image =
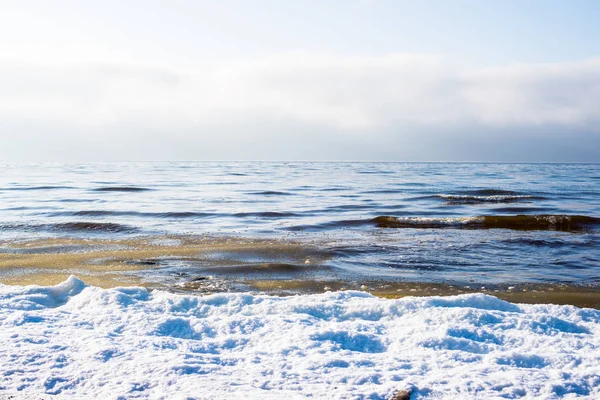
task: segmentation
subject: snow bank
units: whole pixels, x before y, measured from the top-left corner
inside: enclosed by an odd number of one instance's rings
[[[282,298],[244,294],[219,294],[203,297],[152,292],[139,288],[100,289],[86,286],[74,276],[56,287],[13,287],[0,285],[0,394],[39,395],[44,398],[163,398],[167,399],[208,398],[353,398],[386,399],[402,388],[412,390],[412,398],[519,398],[600,397],[600,311],[569,306],[541,305],[515,305],[483,294],[391,300],[377,298],[361,292],[343,292]]]

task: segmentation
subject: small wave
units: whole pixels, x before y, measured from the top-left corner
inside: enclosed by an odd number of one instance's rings
[[[166,212],[162,213],[147,213],[160,218],[199,218],[210,217],[220,215],[216,213],[196,212]]]
[[[158,218],[195,218],[216,216],[221,214],[214,213],[194,212],[147,212],[125,211],[95,210],[82,210],[80,211],[51,213],[50,216],[59,217],[69,216],[80,217],[94,217],[117,216],[149,217]]]
[[[4,231],[21,230],[27,229],[31,227],[30,225],[19,223],[2,223],[4,224],[0,224],[0,231]]]
[[[233,214],[234,217],[239,217],[243,218],[248,217],[273,218],[297,217],[298,213],[288,212],[242,212]]]
[[[318,190],[327,192],[346,191],[351,190],[351,188],[350,187],[342,186],[330,186],[332,187],[321,188]]]
[[[467,190],[456,192],[459,194],[465,195],[482,196],[501,196],[520,195],[521,193],[514,191],[510,190],[496,189],[476,189],[472,190]]]
[[[327,210],[350,211],[362,210],[369,209],[374,209],[378,207],[377,205],[367,204],[369,205],[363,204],[345,204],[343,205],[330,206],[325,209]]]
[[[523,238],[511,238],[502,241],[503,243],[510,244],[525,245],[535,247],[541,247],[556,248],[566,246],[571,246],[572,244],[561,240],[553,239],[555,240],[549,239]]]
[[[300,225],[292,226],[285,229],[291,231],[320,231],[332,229],[348,228],[355,227],[371,225],[373,220],[340,220],[338,221],[331,221],[319,224],[309,225]]]
[[[57,202],[66,203],[101,203],[106,202],[106,200],[98,199],[99,198],[89,199],[83,199],[65,198],[67,199],[62,199],[56,200]]]
[[[0,231],[3,230],[32,231],[47,230],[51,231],[72,232],[98,232],[109,233],[134,232],[138,230],[137,228],[131,226],[108,222],[63,222],[65,223],[47,224],[33,224],[11,223],[0,224]]]
[[[109,233],[132,232],[138,230],[134,227],[133,227],[116,223],[104,222],[68,222],[64,223],[60,223],[49,225],[47,225],[51,230],[85,232],[104,232]]]
[[[20,187],[14,187],[4,188],[0,189],[0,190],[5,191],[26,191],[47,190],[69,189],[73,189],[75,187],[67,186],[60,186],[44,185],[46,186],[42,186]]]
[[[375,190],[365,191],[361,193],[368,194],[401,194],[406,193],[406,191],[401,189],[382,189],[378,190]]]
[[[552,207],[524,207],[509,206],[505,207],[501,207],[495,208],[492,211],[500,213],[531,213],[535,212],[539,213],[556,211],[556,208]]]
[[[349,258],[353,259],[359,256],[374,254],[383,254],[386,252],[386,248],[383,246],[371,244],[366,245],[336,246],[329,248],[337,257],[342,257]]]
[[[434,228],[475,226],[484,223],[484,217],[446,217],[442,218],[438,217],[405,217],[379,216],[371,220],[377,226],[383,228]]]
[[[113,187],[101,187],[93,189],[93,191],[106,192],[140,192],[153,190],[151,189],[142,187],[130,186],[115,186]]]
[[[100,216],[124,216],[131,215],[131,213],[125,212],[120,212],[100,210],[81,210],[83,211],[67,212],[52,213],[53,216],[89,216],[93,217]]]
[[[253,195],[272,196],[289,196],[294,195],[293,193],[281,191],[256,191],[254,192],[247,192],[247,194]]]
[[[425,187],[429,186],[429,184],[420,182],[403,182],[399,183],[396,183],[396,186],[407,187]]]
[[[484,223],[486,228],[518,229],[525,230],[549,230],[572,231],[579,230],[600,224],[600,218],[578,215],[517,215],[515,216],[485,216],[485,222]]]
[[[224,185],[237,185],[242,184],[241,182],[237,181],[214,181],[212,182],[206,182],[205,185],[226,186]]]
[[[428,197],[433,198],[439,198],[444,200],[450,204],[470,204],[493,203],[510,203],[546,199],[543,197],[530,195],[510,194],[480,195],[464,195],[442,194],[438,194]]]
[[[359,174],[374,175],[385,175],[394,174],[394,171],[382,170],[361,170],[356,172]]]
[[[499,229],[575,231],[600,224],[600,218],[577,215],[517,215],[513,216],[486,216],[464,217],[438,218],[410,217],[403,217],[381,216],[375,218],[371,221],[377,226],[383,228],[454,228],[477,229]]]

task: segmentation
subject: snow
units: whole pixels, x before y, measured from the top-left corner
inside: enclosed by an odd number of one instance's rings
[[[302,398],[387,399],[403,388],[412,391],[412,398],[600,398],[600,311],[569,306],[512,304],[484,294],[389,300],[354,291],[283,297],[243,294],[217,294],[203,297],[132,288],[103,289],[87,286],[74,276],[54,287],[0,286],[0,397],[16,394],[17,398],[190,399],[236,398],[285,399]]]

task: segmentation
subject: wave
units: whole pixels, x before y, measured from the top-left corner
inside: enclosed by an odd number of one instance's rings
[[[496,189],[475,189],[473,190],[466,190],[457,192],[458,194],[478,196],[501,196],[520,195],[521,193],[514,191],[510,190]]]
[[[243,218],[248,217],[275,218],[296,217],[300,215],[292,212],[242,212],[233,214],[234,217],[239,217]]]
[[[153,189],[148,188],[133,186],[111,186],[109,187],[101,187],[93,189],[92,188],[93,191],[104,192],[138,192],[149,191]]]
[[[79,211],[55,212],[48,215],[55,217],[65,217],[69,216],[78,217],[107,217],[111,216],[116,217],[124,216],[174,219],[197,218],[203,218],[223,216],[231,216],[239,218],[259,217],[260,218],[275,218],[296,217],[301,214],[290,212],[274,212],[269,211],[259,212],[242,212],[231,214],[208,212],[147,212],[125,211],[93,210],[83,210]]]
[[[405,190],[401,189],[381,189],[379,190],[371,190],[362,192],[362,193],[367,194],[402,194],[406,192]]]
[[[371,220],[377,227],[384,228],[433,228],[456,227],[463,227],[479,225],[483,223],[485,217],[405,217],[379,216]]]
[[[116,223],[106,222],[64,222],[66,223],[61,223],[46,225],[47,228],[51,230],[74,232],[93,232],[114,233],[133,232],[138,230],[137,228],[130,226]]]
[[[175,219],[184,218],[202,218],[223,215],[218,213],[196,212],[147,212],[125,211],[95,210],[82,210],[80,211],[75,211],[57,212],[49,214],[50,216],[57,217],[71,216],[76,217],[95,217],[118,216],[148,217],[159,218],[171,218]]]
[[[90,199],[68,198],[64,198],[66,199],[60,199],[56,200],[57,202],[64,203],[102,203],[107,201],[102,199],[97,198],[91,199]]]
[[[79,222],[66,222],[50,224],[35,224],[13,223],[5,223],[0,225],[0,230],[11,231],[37,231],[42,230],[68,232],[98,232],[109,233],[134,232],[138,231],[138,228],[131,226],[109,222],[87,222],[89,221]]]
[[[272,196],[290,196],[294,195],[293,193],[282,191],[254,191],[252,192],[247,192],[247,194],[253,195]]]
[[[503,207],[501,206],[493,209],[494,212],[503,213],[531,213],[535,212],[540,213],[556,211],[556,207],[543,207],[521,206],[523,207],[515,206],[509,206]]]
[[[374,209],[378,207],[378,205],[368,204],[342,204],[340,205],[330,206],[325,209],[327,211],[332,211],[330,210],[339,211],[353,211],[369,209]]]
[[[545,197],[533,195],[517,194],[502,194],[480,195],[456,194],[435,194],[435,195],[420,197],[425,199],[430,198],[435,198],[444,200],[447,204],[471,204],[494,203],[511,203],[535,200],[544,200]]]
[[[575,244],[564,241],[556,239],[550,239],[528,238],[511,238],[509,239],[502,240],[502,244],[503,243],[510,245],[514,244],[519,245],[525,245],[535,247],[539,247],[556,248],[568,246],[573,246]],[[589,243],[584,243],[583,246],[589,246]]]
[[[476,229],[501,229],[524,230],[541,230],[574,231],[580,230],[595,226],[600,225],[600,218],[578,215],[517,215],[513,216],[485,216],[440,218],[380,216],[371,220],[377,227],[384,228],[453,228]]]
[[[338,220],[336,221],[330,221],[319,224],[305,225],[298,225],[289,227],[283,229],[290,231],[320,231],[324,230],[356,227],[372,225],[372,220]]]
[[[49,185],[46,185],[42,186],[20,187],[1,188],[0,191],[27,191],[48,190],[69,189],[74,189],[74,187],[70,186],[61,186],[55,185],[57,186]]]

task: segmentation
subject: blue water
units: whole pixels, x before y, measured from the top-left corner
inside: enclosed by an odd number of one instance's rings
[[[332,253],[326,266],[336,273],[399,281],[502,283],[570,283],[595,286],[600,284],[600,238],[597,220],[600,216],[600,164],[507,164],[233,162],[158,162],[154,163],[60,164],[0,164],[0,241],[5,244],[30,239],[61,237],[124,238],[134,236],[201,235],[265,238],[306,242]],[[533,216],[534,225],[513,223],[485,224],[475,217],[509,217],[519,215]],[[571,216],[590,217],[580,224],[557,223],[546,216]],[[403,225],[384,227],[373,219],[382,216],[396,217]]]

